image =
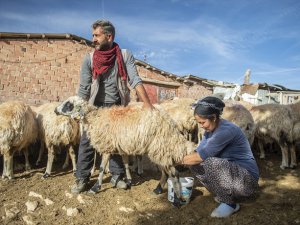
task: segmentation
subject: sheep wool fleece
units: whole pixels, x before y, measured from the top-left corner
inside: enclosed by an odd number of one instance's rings
[[[106,72],[100,76],[97,76],[97,79],[93,79],[93,73],[92,64],[93,52],[86,55],[81,66],[80,77],[80,83],[77,95],[82,98],[89,101],[93,105],[100,107],[109,107],[113,105],[122,105],[126,106],[129,102],[130,98],[130,93],[127,85],[127,81],[133,89],[137,85],[142,82],[142,81],[137,72],[134,62],[134,58],[132,54],[129,50],[123,49],[121,50],[126,72],[127,70],[128,80],[122,80],[118,73],[118,64],[116,59],[115,65]],[[83,134],[80,141],[76,174],[77,179],[86,179],[90,177],[90,172],[93,166],[94,154],[94,150],[90,143],[90,141],[85,134]],[[120,155],[112,155],[109,162],[110,171],[114,176],[125,173],[122,159]]]

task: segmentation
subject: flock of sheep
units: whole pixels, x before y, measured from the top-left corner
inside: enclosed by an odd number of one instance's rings
[[[157,110],[151,110],[143,109],[141,103],[132,103],[125,107],[119,106],[108,108],[97,108],[90,105],[78,97],[74,96],[61,103],[55,102],[42,105],[38,107],[31,107],[21,101],[10,101],[0,104],[0,152],[3,157],[3,171],[2,178],[13,179],[13,156],[16,151],[23,150],[26,161],[25,169],[30,169],[27,147],[38,139],[41,144],[36,165],[40,164],[44,148],[48,150],[48,157],[47,166],[43,178],[50,176],[55,155],[62,146],[68,149],[64,167],[68,166],[69,158],[71,158],[74,172],[76,168],[76,160],[75,149],[79,142],[82,130],[86,131],[95,150],[103,156],[98,180],[92,189],[93,193],[99,191],[101,187],[104,169],[110,154],[121,154],[125,164],[127,179],[131,179],[128,163],[128,155],[148,155],[149,159],[160,167],[162,174],[160,182],[154,192],[161,193],[168,176],[172,180],[176,195],[180,197],[180,185],[178,181],[179,175],[175,168],[176,163],[180,161],[184,155],[188,154],[194,150],[196,145],[201,139],[202,131],[195,120],[191,106],[195,101],[194,99],[180,98],[168,101],[155,106]],[[263,144],[273,142],[279,144],[282,154],[281,168],[296,167],[296,145],[300,138],[300,102],[288,105],[268,104],[256,106],[252,106],[242,101],[225,101],[226,106],[221,117],[230,121],[242,128],[252,147],[254,142],[258,143],[261,158],[265,157]]]

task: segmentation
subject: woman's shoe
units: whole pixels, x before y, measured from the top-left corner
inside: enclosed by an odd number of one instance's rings
[[[216,209],[215,208],[211,214],[211,217],[222,218],[227,217],[238,211],[240,209],[240,205],[238,204],[236,204],[235,208],[233,208],[225,203],[221,203]]]

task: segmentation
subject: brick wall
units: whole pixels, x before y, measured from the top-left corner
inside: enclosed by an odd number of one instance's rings
[[[178,92],[178,96],[183,97],[197,99],[199,99],[212,94],[212,90],[210,90],[206,88],[203,86],[196,84],[192,85],[183,85],[179,87]]]
[[[0,102],[11,100],[20,100],[32,105],[39,105],[48,102],[57,101],[61,101],[71,96],[76,94],[79,82],[79,78],[80,68],[84,55],[91,51],[92,47],[79,42],[75,40],[65,39],[27,39],[18,39],[0,40]],[[175,97],[185,97],[198,98],[212,93],[202,86],[196,84],[191,86],[177,81],[177,76],[168,76],[161,71],[152,67],[146,67],[137,63],[137,68],[138,72],[141,77],[164,82],[176,83],[178,86],[163,85],[152,83],[145,83],[146,90],[151,91],[151,103],[157,103]],[[134,102],[137,99],[134,90],[131,95]]]
[[[33,105],[40,104],[51,101],[59,101],[65,99],[70,96],[75,94],[78,87],[79,77],[79,72],[82,59],[85,54],[91,50],[91,47],[72,40],[62,39],[46,40],[48,39],[26,40],[14,40],[0,40],[0,101],[15,100],[21,100]]]
[[[179,81],[175,78],[179,78],[177,76],[173,76],[171,77],[161,74],[159,70],[153,70],[140,66],[137,67],[139,75],[143,78],[149,78],[154,80],[175,83],[180,85],[179,87],[177,86],[171,87],[173,86],[168,86],[153,84],[149,85],[149,83],[147,86],[155,86],[156,88],[156,97],[157,99],[152,98],[153,94],[152,93],[151,95],[151,102],[155,103],[159,103],[165,100],[171,99],[175,97],[179,97],[188,98],[198,99],[208,95],[212,95],[212,90],[209,89],[204,86],[201,85],[194,82],[194,84],[188,83],[184,83],[183,81]],[[150,87],[146,87],[148,88],[145,90],[150,90]],[[153,87],[151,92],[153,93],[154,88]]]
[[[178,87],[162,85],[153,83],[146,83],[146,81],[144,85],[149,98],[151,103],[160,103],[164,101],[169,99],[173,99],[174,97],[178,97]],[[157,81],[169,82],[176,83],[181,84],[177,82],[176,82],[175,78],[170,78],[161,74],[159,70],[155,70],[138,65],[137,66],[137,71],[141,78],[146,78],[151,79]]]

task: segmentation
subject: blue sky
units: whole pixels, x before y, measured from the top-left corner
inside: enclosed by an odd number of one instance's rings
[[[300,0],[171,0],[88,0],[84,1],[54,0],[0,0],[0,32],[51,33],[70,33],[91,40],[91,25],[95,20],[104,18],[109,20],[115,25],[117,34],[115,40],[121,47],[130,49],[136,58],[144,60],[146,54],[146,62],[158,68],[177,75],[182,76],[190,74],[204,78],[242,84],[245,70],[251,69],[250,82],[257,83],[279,84],[288,88],[300,90]]]

